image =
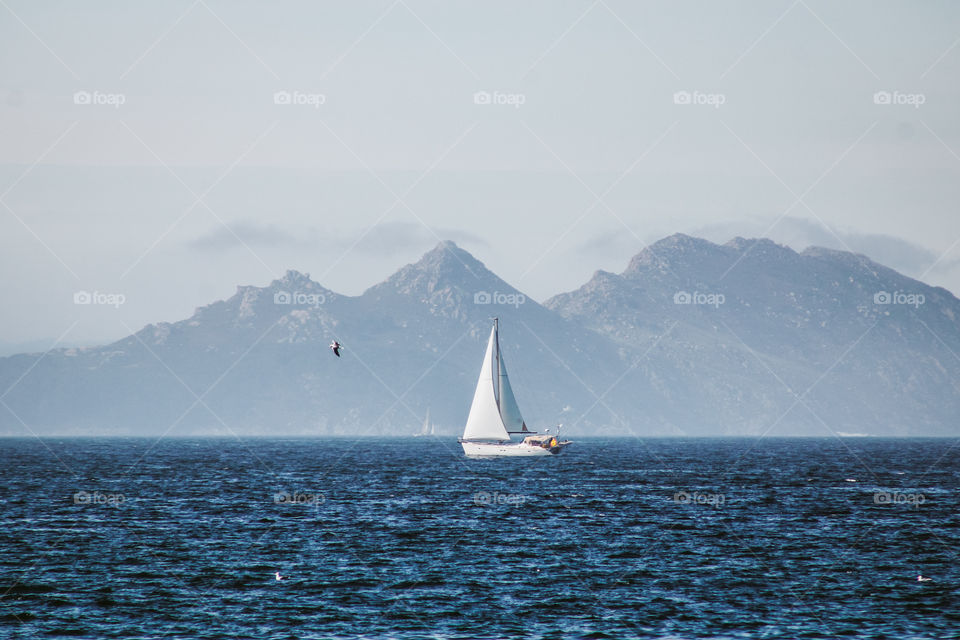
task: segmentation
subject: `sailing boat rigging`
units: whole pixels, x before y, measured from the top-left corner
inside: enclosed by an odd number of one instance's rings
[[[413,433],[414,437],[418,437],[431,435],[435,435],[435,425],[430,424],[430,410],[428,406],[425,419],[421,429],[418,433]]]
[[[463,434],[459,440],[467,457],[508,456],[537,456],[559,454],[571,441],[560,441],[558,435],[541,435],[528,429],[522,417],[509,381],[499,342],[498,319],[495,317],[470,411]],[[512,435],[523,435],[522,441],[512,441]]]

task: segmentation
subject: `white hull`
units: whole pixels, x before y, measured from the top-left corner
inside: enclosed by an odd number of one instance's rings
[[[545,448],[541,446],[529,445],[525,443],[491,443],[460,441],[466,456],[473,457],[528,456],[546,456],[559,454],[565,445],[560,445],[550,448]]]

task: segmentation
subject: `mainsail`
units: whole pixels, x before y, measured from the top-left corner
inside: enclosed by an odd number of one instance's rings
[[[527,430],[525,425],[510,384],[502,354],[502,352],[499,357],[499,404],[501,419],[508,432],[519,432]]]
[[[428,435],[432,433],[430,429],[430,411],[429,407],[428,407],[423,425],[421,431],[421,435]]]
[[[508,378],[506,369],[499,347],[498,326],[495,320],[488,343],[474,397],[463,436],[463,440],[510,440],[510,432],[527,431]]]

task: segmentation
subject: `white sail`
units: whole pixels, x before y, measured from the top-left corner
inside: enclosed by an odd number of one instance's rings
[[[517,432],[526,431],[525,425],[509,381],[502,353],[499,354],[499,385],[500,413],[502,421],[508,432]]]
[[[499,375],[494,375],[494,371],[499,371],[497,354],[498,348],[497,342],[496,325],[491,332],[472,404],[463,435],[463,440],[509,440],[510,438],[501,416],[498,399],[499,391]]]
[[[428,435],[430,432],[430,424],[429,426],[430,418],[429,419],[430,410],[428,406],[425,419],[421,432],[422,435]]]

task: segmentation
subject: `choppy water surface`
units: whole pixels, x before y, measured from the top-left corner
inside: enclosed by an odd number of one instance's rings
[[[377,637],[410,638],[693,638],[958,637],[960,566],[960,447],[938,440],[581,440],[558,458],[469,461],[451,440],[145,440],[0,440],[0,636],[23,638],[77,637],[292,638]]]

